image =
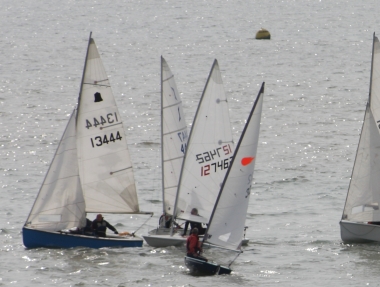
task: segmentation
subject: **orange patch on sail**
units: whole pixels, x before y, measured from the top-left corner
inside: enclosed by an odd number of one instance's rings
[[[244,166],[249,165],[254,159],[254,157],[246,157],[241,160],[241,164]]]

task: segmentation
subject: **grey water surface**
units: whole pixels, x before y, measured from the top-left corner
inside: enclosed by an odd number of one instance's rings
[[[160,0],[81,1],[2,0],[0,4],[0,129],[0,203],[0,286],[315,286],[379,286],[380,244],[342,244],[340,237],[339,223],[349,183],[368,95],[373,31],[380,33],[380,6],[377,0],[306,0],[208,1]],[[156,225],[161,211],[160,126],[160,55],[164,56],[175,75],[189,126],[193,117],[213,60],[218,59],[229,101],[234,138],[237,141],[262,81],[266,82],[263,112],[254,181],[246,224],[250,243],[232,266],[234,271],[230,276],[197,277],[189,275],[183,260],[185,248],[177,247],[155,249],[145,244],[142,248],[93,250],[84,248],[27,250],[23,245],[21,229],[26,219],[78,96],[88,37],[91,30],[109,77],[123,120],[133,160],[141,210],[156,212],[154,217],[138,231],[140,236]],[[105,216],[121,231],[134,231],[148,218],[143,216]],[[232,257],[224,250],[206,250],[206,256],[227,264]],[[273,37],[268,41],[255,40],[255,34],[262,27],[268,29]]]

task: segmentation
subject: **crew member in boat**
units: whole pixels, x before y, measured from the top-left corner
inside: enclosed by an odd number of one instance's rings
[[[187,251],[187,256],[190,257],[205,261],[207,262],[207,259],[199,254],[202,252],[201,243],[199,242],[198,231],[199,233],[198,228],[194,228],[191,230],[191,234],[187,239],[186,245]]]
[[[110,224],[103,218],[102,214],[98,214],[96,218],[92,223],[92,228],[94,232],[94,235],[98,237],[106,237],[106,229],[108,228],[114,232],[116,234],[118,234],[118,232],[115,227]]]
[[[185,236],[187,232],[189,224],[192,231],[195,228],[199,229],[198,230],[198,235],[202,235],[205,234],[206,230],[206,228],[202,227],[202,224],[198,222],[188,221],[186,221],[183,234],[181,235],[184,236]],[[197,216],[199,216],[197,208],[193,208],[191,211],[191,214]]]
[[[159,219],[159,227],[162,228],[170,228],[171,223],[172,219],[172,216],[169,215],[164,213],[164,215],[163,213]]]
[[[159,219],[159,227],[162,228],[170,228],[171,226],[172,220],[172,216],[169,215],[164,213],[164,215],[163,213]],[[175,228],[181,229],[181,226],[174,221]]]

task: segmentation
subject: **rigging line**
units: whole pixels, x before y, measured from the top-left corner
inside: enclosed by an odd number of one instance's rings
[[[132,169],[132,166],[130,166],[130,167],[122,169],[115,171],[112,172],[111,170],[110,175],[113,175],[115,173],[126,170],[131,169]]]
[[[174,104],[167,106],[166,106],[162,108],[165,109],[175,106],[177,106],[183,102],[181,101],[179,101]]]
[[[152,212],[150,217],[148,217],[148,219],[137,229],[133,232],[132,233],[133,238],[134,237],[136,232],[140,229],[141,229],[142,225],[143,226],[153,217],[154,213]]]
[[[167,81],[174,77],[174,75],[172,75],[168,78],[163,80],[163,82]]]
[[[164,136],[167,135],[168,135],[179,132],[179,131],[183,131],[187,129],[187,127],[183,127],[185,128],[181,128],[177,130],[163,134]]]
[[[117,125],[122,124],[122,122],[118,123],[117,123],[103,127],[100,127],[100,130],[111,127]]]
[[[229,266],[229,269],[232,264],[237,258],[242,252],[243,254],[243,251],[240,251],[233,260],[229,263],[228,268]]]

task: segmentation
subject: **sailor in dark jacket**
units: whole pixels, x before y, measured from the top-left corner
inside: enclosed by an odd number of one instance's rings
[[[106,229],[108,228],[114,232],[116,234],[118,234],[118,232],[115,227],[114,227],[106,221],[103,218],[102,214],[98,214],[96,218],[92,223],[92,228],[94,231],[95,236],[102,237],[106,237]]]

